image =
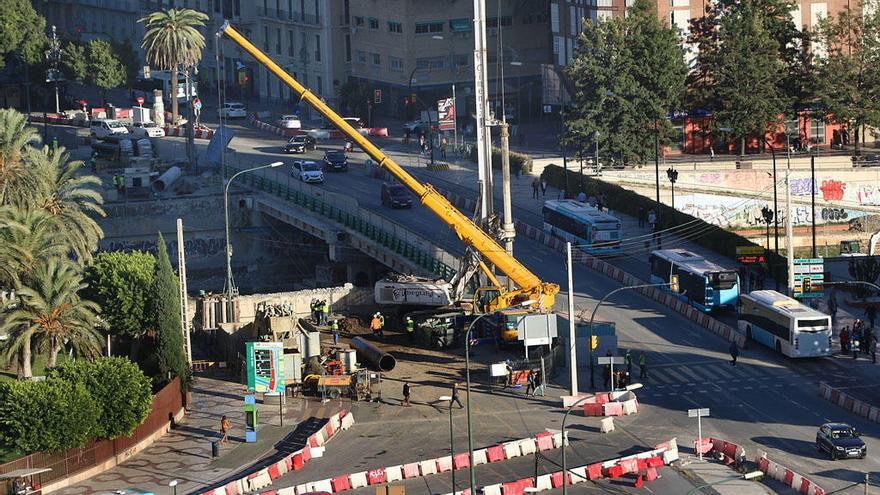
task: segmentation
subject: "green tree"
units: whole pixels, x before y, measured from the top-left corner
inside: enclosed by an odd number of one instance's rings
[[[106,104],[106,91],[125,84],[126,80],[125,69],[115,55],[109,42],[100,39],[96,39],[89,42],[88,49],[88,81],[100,90],[102,105]]]
[[[139,56],[128,39],[124,39],[120,41],[111,41],[113,52],[124,68],[126,85],[130,88],[137,78],[142,68],[141,60]]]
[[[91,358],[100,354],[103,339],[97,328],[102,325],[98,317],[99,307],[94,302],[82,299],[79,293],[85,286],[72,262],[51,258],[45,266],[38,270],[30,285],[19,289],[17,294],[22,302],[19,307],[5,314],[0,331],[25,332],[35,337],[49,349],[48,367],[55,367],[59,353],[65,345],[71,346],[79,355]]]
[[[373,92],[371,87],[365,83],[359,82],[355,80],[347,80],[339,89],[341,104],[346,108],[350,115],[366,116],[368,112],[368,107],[373,97]]]
[[[147,61],[161,69],[170,71],[171,81],[177,81],[179,67],[185,67],[196,66],[201,58],[205,44],[204,35],[198,30],[204,26],[204,21],[209,18],[206,14],[190,9],[170,9],[163,12],[154,12],[137,21],[145,24],[146,30],[141,47],[146,50]],[[168,95],[172,103],[172,122],[176,122],[178,118],[178,100],[175,95]]]
[[[95,436],[110,439],[130,436],[145,419],[151,410],[152,398],[152,389],[151,382],[136,364],[126,358],[116,357],[103,357],[93,361],[83,360],[69,361],[51,370],[48,375],[50,380],[65,380],[71,383],[82,383],[94,398],[99,410],[100,421],[95,428]]]
[[[622,154],[625,161],[648,158],[654,154],[654,125],[660,125],[661,142],[668,143],[672,135],[672,127],[665,117],[668,111],[677,107],[683,90],[687,69],[677,30],[659,22],[651,4],[646,0],[636,0],[627,17],[617,17],[596,23],[584,22],[584,32],[580,35],[576,55],[566,71],[575,89],[574,104],[566,113],[565,141],[578,147],[581,154],[589,154],[598,134],[600,147]]]
[[[119,252],[104,252],[97,255],[85,274],[88,287],[85,294],[100,305],[103,310],[102,315],[109,325],[112,334],[129,336],[132,341],[130,356],[132,360],[137,361],[141,339],[146,331],[146,308],[155,269],[155,259],[151,253],[136,251],[131,253]]]
[[[99,410],[98,405],[84,384],[71,382],[64,380],[47,380],[43,381],[19,381],[0,383],[0,442],[23,454],[27,454],[40,451],[59,451],[84,445],[93,435],[99,421]]]
[[[5,55],[11,52],[19,52],[27,63],[34,64],[42,60],[42,51],[47,40],[45,33],[45,19],[34,10],[29,0],[0,0],[0,70],[5,66]]]
[[[67,78],[71,80],[84,81],[88,73],[88,61],[85,46],[72,42],[68,42],[62,49],[62,64]]]
[[[0,109],[0,205],[16,204],[20,206],[33,199],[32,193],[36,188],[39,178],[31,173],[29,165],[30,156],[33,152],[32,143],[40,144],[40,135],[34,127],[28,126],[27,119],[25,115],[12,109]]]
[[[731,133],[738,138],[740,145],[740,155],[745,155],[746,137],[754,134],[761,140],[767,131],[777,129],[781,115],[789,108],[789,102],[783,93],[781,84],[784,76],[784,65],[779,56],[778,44],[764,24],[762,13],[752,0],[745,0],[730,8],[721,20],[719,36],[721,44],[717,55],[720,67],[717,71],[714,90],[718,101],[716,115],[718,125],[729,128]]]
[[[835,19],[823,19],[820,25],[815,46],[818,57],[819,83],[818,94],[831,120],[844,126],[850,131],[854,139],[854,154],[859,155],[860,134],[864,125],[880,125],[880,13],[876,8],[841,10]]]
[[[850,258],[848,269],[849,273],[855,280],[875,284],[880,276],[880,263],[874,257],[868,257],[862,258]],[[859,297],[864,297],[870,291],[863,285],[856,285],[856,292]]]
[[[159,376],[155,377],[156,383],[166,383],[170,377],[180,376],[184,383],[188,378],[186,359],[184,355],[183,340],[180,315],[179,282],[170,263],[164,239],[160,232],[157,243],[158,249],[154,274],[148,301],[148,320],[156,334],[157,346],[156,352],[158,360]]]

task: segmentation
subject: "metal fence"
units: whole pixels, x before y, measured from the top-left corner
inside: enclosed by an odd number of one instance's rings
[[[34,453],[0,465],[0,474],[20,469],[41,468],[50,468],[51,471],[43,474],[41,480],[45,484],[71,476],[99,465],[124,452],[168,425],[170,418],[178,413],[183,406],[183,399],[179,377],[175,379],[154,395],[150,413],[142,424],[138,426],[131,436],[112,440],[92,440],[82,447],[54,453],[44,452]],[[0,484],[0,491],[6,492],[8,488]]]

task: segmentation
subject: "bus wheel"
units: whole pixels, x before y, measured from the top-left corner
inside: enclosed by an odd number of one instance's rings
[[[781,347],[781,343],[778,339],[775,346],[776,351],[779,353],[783,352],[782,351]]]

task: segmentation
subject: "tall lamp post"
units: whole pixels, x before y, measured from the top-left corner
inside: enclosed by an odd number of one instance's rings
[[[770,242],[769,237],[770,227],[770,223],[774,221],[775,214],[767,205],[761,208],[762,217],[766,225],[766,250],[769,254],[770,248]]]
[[[739,477],[735,478],[726,479],[709,483],[702,485],[696,487],[689,491],[686,495],[692,495],[697,493],[701,491],[705,488],[713,486],[722,484],[729,483],[741,480],[749,480],[754,479],[760,477],[764,475],[764,473],[760,471],[752,471],[754,472],[745,473]]]
[[[452,493],[456,494],[456,486],[454,462],[455,452],[454,442],[453,411],[452,406],[453,400],[453,396],[440,396],[437,401],[444,402],[448,402],[449,421],[450,443],[450,458],[453,464],[453,468],[451,472],[452,480],[451,479]]]
[[[52,25],[52,35],[49,41],[49,46],[45,53],[46,59],[50,67],[47,72],[47,82],[53,82],[55,93],[55,106],[56,114],[60,113],[59,88],[58,84],[61,79],[60,65],[62,52],[56,33],[56,26]]]
[[[674,211],[675,208],[674,189],[679,173],[678,171],[671,167],[666,170],[666,174],[671,184],[671,206]]]
[[[231,176],[226,182],[224,189],[224,205],[226,248],[226,293],[227,299],[226,304],[228,321],[232,321],[234,313],[234,308],[233,299],[235,294],[231,263],[232,253],[230,230],[228,200],[228,194],[230,185],[234,179],[243,174],[266,168],[275,168],[283,165],[283,162],[277,161],[269,164],[251,168],[240,171]]]

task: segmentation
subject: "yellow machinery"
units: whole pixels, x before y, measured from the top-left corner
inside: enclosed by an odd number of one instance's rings
[[[555,296],[560,290],[557,284],[543,282],[517,260],[511,256],[493,239],[458,210],[429,184],[422,184],[345,121],[317,96],[304,87],[237,31],[226,21],[218,32],[226,35],[278,77],[325,118],[332,123],[376,162],[390,172],[398,181],[409,189],[423,204],[452,229],[465,244],[471,246],[513,282],[519,288],[508,291],[496,286],[497,294],[491,290],[491,299],[481,309],[492,311],[520,304],[529,305],[537,309],[552,309]]]

